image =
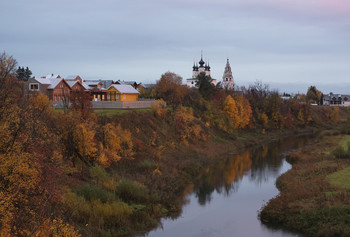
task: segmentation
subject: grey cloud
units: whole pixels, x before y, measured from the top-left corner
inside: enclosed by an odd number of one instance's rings
[[[234,0],[236,1],[222,0],[217,1],[199,0],[186,1],[182,0],[121,1],[109,0],[100,1],[92,0],[84,1],[80,0],[72,1],[16,0],[18,1],[1,1],[0,6],[0,20],[7,23],[0,26],[0,43],[1,49],[14,56],[21,65],[29,66],[37,77],[52,72],[64,75],[73,74],[80,74],[87,77],[100,77],[104,79],[135,79],[148,82],[158,79],[162,73],[168,70],[176,72],[185,78],[190,77],[193,58],[199,58],[201,49],[203,49],[205,58],[210,60],[213,77],[221,79],[227,56],[231,59],[232,66],[237,83],[246,84],[257,79],[274,83],[298,83],[306,81],[315,84],[330,81],[343,83],[350,73],[348,68],[350,47],[347,42],[349,38],[349,16],[335,11],[324,12],[324,6],[315,2],[295,1],[293,6],[280,5],[280,1]]]

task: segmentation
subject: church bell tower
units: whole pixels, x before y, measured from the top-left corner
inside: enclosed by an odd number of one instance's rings
[[[229,60],[228,58],[227,61],[226,66],[224,71],[222,84],[224,89],[231,90],[235,89],[234,88],[234,82],[230,65]]]

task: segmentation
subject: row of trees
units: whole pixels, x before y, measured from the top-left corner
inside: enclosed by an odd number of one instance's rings
[[[198,76],[197,89],[191,89],[182,84],[182,78],[176,74],[171,72],[166,72],[160,78],[152,92],[153,97],[163,99],[176,110],[180,106],[184,106],[191,107],[196,115],[219,128],[228,131],[240,128],[248,127],[277,128],[288,128],[294,126],[303,126],[312,122],[308,105],[300,100],[296,98],[285,101],[281,99],[280,94],[276,91],[271,91],[268,86],[258,82],[238,92],[221,89],[220,86],[215,86],[211,83],[212,79],[203,73]],[[308,90],[306,100],[310,103],[319,103],[322,99],[322,94],[315,86],[311,86]]]

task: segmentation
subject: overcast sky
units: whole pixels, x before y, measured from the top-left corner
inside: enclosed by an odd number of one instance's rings
[[[28,66],[32,71],[34,76],[43,76],[52,72],[64,76],[77,74],[86,79],[94,78],[119,80],[133,80],[145,83],[152,83],[159,79],[162,73],[169,71],[177,73],[185,79],[191,77],[194,58],[197,62],[203,49],[203,60],[209,60],[213,78],[221,80],[227,59],[229,57],[236,85],[240,86],[252,84],[258,80],[284,92],[306,92],[308,85],[315,85],[324,92],[350,93],[350,0],[345,0],[146,0],[0,0],[0,50],[16,58],[20,66]]]

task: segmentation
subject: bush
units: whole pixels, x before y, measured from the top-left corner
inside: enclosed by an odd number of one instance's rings
[[[122,179],[119,183],[116,188],[116,191],[120,198],[125,201],[132,201],[136,202],[145,203],[148,199],[149,193],[148,195],[148,190],[146,187],[139,184],[126,179]]]
[[[90,174],[92,178],[98,182],[104,182],[108,180],[110,178],[108,173],[107,173],[103,167],[97,165],[90,168]]]
[[[83,197],[69,191],[64,194],[63,199],[63,203],[65,207],[67,216],[68,216],[85,228],[81,228],[83,236],[123,236],[127,233],[130,233],[130,219],[134,211],[132,207],[128,206],[128,204],[119,201],[115,201],[108,203],[104,203],[99,200],[88,201]]]
[[[151,170],[155,169],[156,165],[156,164],[151,161],[147,159],[143,161],[142,161],[138,164],[138,168],[141,170]]]
[[[165,116],[167,111],[165,107],[166,107],[166,103],[161,99],[159,100],[157,100],[151,107],[151,109],[155,116],[161,118],[165,118]]]
[[[74,190],[74,192],[78,195],[83,197],[88,201],[96,200],[100,200],[103,203],[116,201],[116,198],[114,194],[99,186],[90,184],[86,184],[84,185],[83,185],[77,189]]]
[[[344,158],[348,158],[349,156],[349,155],[345,150],[343,147],[340,146],[336,148],[336,149],[332,151],[332,155],[336,158],[342,159]]]

